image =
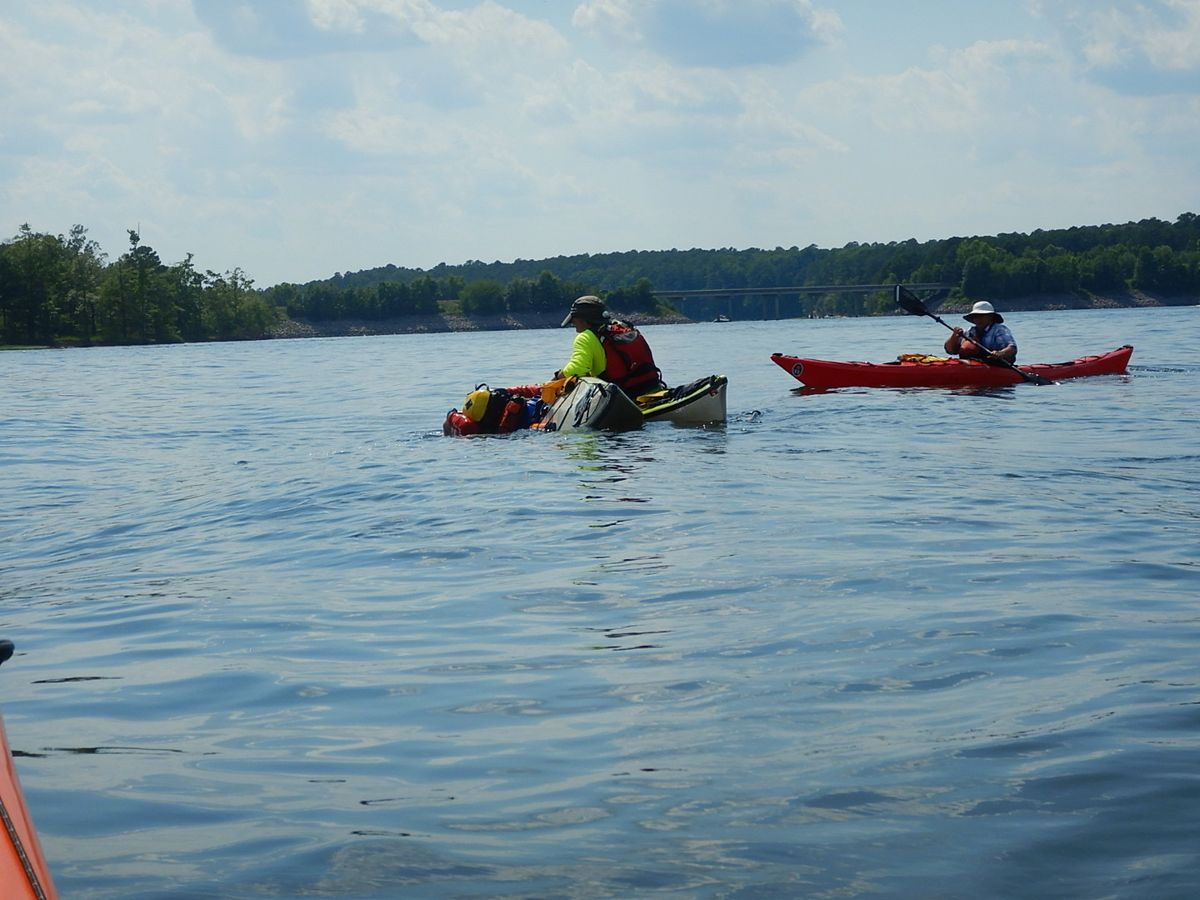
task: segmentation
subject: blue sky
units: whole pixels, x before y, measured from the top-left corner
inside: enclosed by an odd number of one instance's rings
[[[410,267],[636,249],[803,246],[938,238],[1200,213],[1200,0],[1034,0],[968,4],[940,0],[396,0],[40,0],[0,5],[0,238],[13,237],[22,223],[56,235],[82,223],[112,259],[124,252],[131,227],[170,264],[193,252],[198,267],[224,271],[240,266],[260,287],[393,263]]]

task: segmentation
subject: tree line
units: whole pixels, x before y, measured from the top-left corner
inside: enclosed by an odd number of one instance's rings
[[[259,338],[267,335],[281,315],[239,267],[224,273],[197,270],[191,254],[175,265],[165,265],[151,246],[142,243],[137,231],[129,230],[130,249],[112,263],[82,225],[75,225],[66,236],[37,233],[24,224],[14,238],[0,245],[0,344],[21,345],[135,344]]]
[[[383,280],[358,284],[329,280],[300,285],[285,283],[266,289],[263,295],[294,319],[322,322],[343,319],[381,320],[405,316],[440,315],[450,311],[466,316],[482,316],[509,313],[564,311],[573,299],[583,294],[603,292],[610,306],[625,312],[655,310],[656,304],[650,280],[639,278],[632,286],[603,291],[577,279],[565,280],[545,269],[536,278],[514,277],[506,283],[494,278],[469,279],[457,274],[435,277],[428,273],[419,273],[410,280]]]
[[[418,278],[508,281],[535,278],[545,270],[565,280],[612,289],[632,287],[639,279],[648,279],[656,290],[677,290],[909,282],[940,282],[956,284],[964,297],[986,294],[1002,298],[1076,290],[1098,291],[1133,289],[1171,293],[1194,292],[1200,284],[1200,220],[1195,213],[1182,213],[1174,223],[1152,218],[1136,222],[974,237],[864,244],[853,242],[840,248],[824,249],[811,244],[803,248],[631,251],[488,263],[476,260],[457,265],[440,264],[428,270],[388,266],[341,274],[317,283],[337,288],[363,287],[383,282],[409,282]]]
[[[654,291],[939,282],[951,285],[951,300],[989,299],[1002,301],[1049,295],[1101,296],[1135,289],[1167,297],[1200,295],[1200,217],[1184,212],[1173,223],[1154,218],[1134,222],[974,237],[864,244],[853,242],[840,248],[798,247],[632,251],[486,263],[475,259],[458,265],[440,264],[428,270],[390,266],[345,273],[302,285],[290,284],[268,289],[291,314],[317,318],[337,309],[336,317],[385,318],[384,309],[428,312],[432,307],[394,293],[400,285],[424,297],[436,291],[439,300],[461,299],[465,313],[558,309],[579,293],[600,293],[619,311],[654,310]],[[753,296],[736,300],[737,312],[749,315],[857,315],[894,312],[890,297],[831,292],[825,295],[776,298],[768,305]],[[726,300],[714,300],[689,307],[710,314],[730,308]]]
[[[196,269],[191,256],[170,267],[131,230],[129,250],[111,264],[78,224],[65,237],[35,233],[27,226],[0,247],[0,343],[138,343],[266,337],[283,317],[321,322],[349,319],[379,320],[457,312],[467,316],[563,310],[579,294],[598,293],[619,312],[655,311],[657,291],[937,282],[952,285],[951,299],[1011,300],[1042,295],[1100,295],[1137,289],[1165,297],[1200,296],[1200,217],[1185,212],[1172,222],[1152,218],[1135,222],[975,237],[860,244],[825,250],[811,244],[803,248],[631,251],[488,263],[476,260],[424,270],[389,265],[305,283],[282,283],[259,291],[240,268],[221,274]],[[770,306],[755,297],[739,300],[739,313],[750,315],[870,314],[894,311],[887,296],[871,298],[833,292],[821,296],[776,298]]]

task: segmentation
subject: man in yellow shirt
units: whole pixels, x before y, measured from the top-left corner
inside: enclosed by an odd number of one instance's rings
[[[559,379],[569,376],[603,376],[607,363],[606,355],[598,332],[607,321],[607,314],[603,300],[593,295],[586,295],[576,298],[562,324],[563,328],[572,323],[576,331],[569,360],[553,377]]]

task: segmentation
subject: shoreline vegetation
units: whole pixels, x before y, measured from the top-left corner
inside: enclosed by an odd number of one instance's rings
[[[395,317],[381,320],[347,319],[314,322],[302,319],[285,319],[276,324],[265,337],[269,339],[311,338],[487,331],[524,330],[560,327],[562,315],[556,312],[525,312],[466,316],[458,314]],[[1200,294],[1164,297],[1140,291],[1130,290],[1101,295],[1043,295],[1012,299],[997,305],[1005,313],[1095,309],[1148,308],[1200,305]],[[712,320],[689,318],[681,314],[625,313],[618,310],[615,316],[634,325],[672,325],[695,324]],[[941,315],[962,314],[970,309],[971,301],[962,300],[928,304]],[[814,316],[787,316],[775,321],[809,318]],[[894,313],[870,313],[860,317],[876,317]],[[764,321],[757,317],[746,317],[741,321]],[[905,315],[897,309],[894,314]]]
[[[537,312],[515,313],[506,312],[466,316],[456,313],[440,313],[423,316],[399,316],[382,319],[337,319],[321,322],[283,317],[270,325],[261,336],[240,340],[278,341],[312,337],[367,337],[385,335],[420,335],[462,331],[515,331],[558,328],[563,316],[557,312]],[[1125,292],[1085,296],[1055,294],[1012,299],[1000,306],[1003,313],[1044,312],[1059,310],[1113,310],[1178,306],[1200,306],[1200,293],[1174,296],[1161,296],[1135,290]],[[623,313],[618,311],[618,318],[635,325],[696,325],[713,319],[692,319],[677,313]],[[949,301],[930,305],[941,316],[953,316],[971,309],[971,301]],[[0,343],[0,350],[27,350],[91,346],[77,343],[41,344],[30,343],[14,344]],[[906,314],[897,311],[882,313],[865,313],[863,318]],[[824,316],[786,316],[772,321],[819,318]],[[762,317],[745,317],[731,322],[763,322]]]
[[[435,314],[398,316],[384,319],[343,319],[320,321],[282,317],[260,335],[234,339],[247,340],[266,340],[521,330],[559,328],[562,316],[560,312],[528,312],[465,315],[452,312]],[[1176,296],[1164,296],[1134,290],[1099,295],[1059,294],[1014,298],[997,304],[1005,314],[1063,310],[1090,310],[1200,306],[1200,293]],[[707,322],[712,319],[695,319],[670,311],[624,313],[618,309],[614,316],[635,325],[686,325]],[[942,303],[932,302],[928,305],[941,316],[952,316],[966,312],[970,308],[971,300],[948,300]],[[108,345],[75,343],[25,344],[0,344],[0,350],[26,350]],[[833,317],[876,318],[889,315],[905,315],[901,310],[867,313],[857,316],[784,316],[770,321]],[[729,321],[765,321],[760,317],[749,316]]]
[[[1182,212],[1174,222],[1155,220],[978,237],[817,247],[627,251],[486,263],[478,260],[420,270],[389,265],[302,283],[284,282],[260,289],[241,267],[222,273],[197,267],[191,254],[169,265],[131,229],[128,250],[113,262],[78,224],[66,236],[36,232],[27,224],[0,246],[0,348],[155,344],[288,338],[556,328],[573,299],[586,293],[602,296],[615,316],[638,325],[899,315],[889,284],[938,288],[924,301],[947,316],[967,309],[974,300],[988,299],[1004,312],[1194,305],[1200,297],[1200,216]]]

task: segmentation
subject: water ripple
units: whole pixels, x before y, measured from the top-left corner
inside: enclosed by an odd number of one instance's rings
[[[529,382],[563,346],[555,331],[489,335],[435,335],[0,355],[7,416],[0,424],[0,626],[19,648],[1,673],[7,731],[60,891],[69,897],[526,896],[1190,896],[1200,891],[1195,852],[1200,665],[1193,367],[1175,362],[1176,335],[1195,330],[1196,310],[1041,313],[1023,352],[1050,359],[1078,356],[1074,337],[1139,347],[1129,378],[1082,379],[1048,389],[795,392],[761,349],[782,341],[813,355],[836,356],[849,345],[883,359],[939,340],[915,319],[722,324],[718,351],[731,379],[729,424],[721,428],[446,440],[436,425],[469,384]],[[718,335],[702,325],[649,329],[660,362],[681,371]]]

